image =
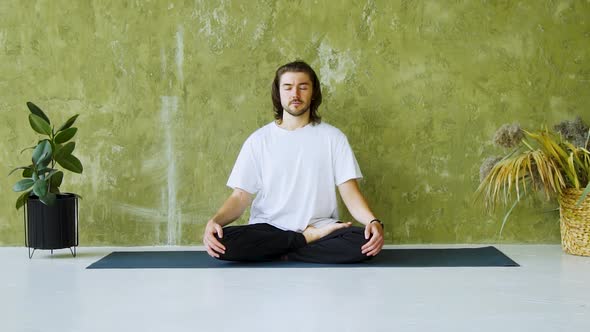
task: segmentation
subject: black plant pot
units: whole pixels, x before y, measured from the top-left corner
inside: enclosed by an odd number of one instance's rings
[[[54,249],[70,248],[73,256],[75,256],[75,247],[78,246],[78,200],[76,195],[68,193],[58,194],[54,205],[48,206],[42,203],[37,196],[30,196],[26,202],[25,225],[25,244],[29,248],[29,258],[31,258],[35,249]],[[33,252],[30,251],[32,247]]]

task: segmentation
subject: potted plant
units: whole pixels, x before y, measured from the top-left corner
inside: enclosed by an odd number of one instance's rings
[[[12,187],[15,192],[23,192],[16,201],[16,209],[25,206],[25,243],[29,250],[29,259],[36,249],[56,249],[69,248],[75,257],[75,248],[78,244],[78,195],[60,191],[64,173],[56,168],[56,164],[75,173],[82,173],[83,167],[79,159],[72,154],[76,143],[71,141],[78,129],[73,126],[79,114],[77,114],[68,119],[65,123],[56,129],[51,123],[46,114],[37,106],[31,102],[26,102],[30,113],[28,117],[30,125],[35,132],[46,137],[39,140],[35,146],[24,149],[21,153],[28,150],[32,150],[31,164],[15,168],[9,175],[22,169],[22,178]]]
[[[562,247],[566,253],[586,256],[590,256],[590,199],[586,197],[590,191],[590,130],[579,117],[574,121],[565,121],[555,126],[551,132],[547,128],[537,131],[528,131],[521,128],[518,124],[504,125],[495,134],[493,142],[511,150],[504,156],[487,158],[480,169],[480,184],[477,190],[478,197],[483,197],[487,207],[493,209],[497,203],[512,204],[503,220],[501,232],[511,211],[529,190],[545,192],[547,199],[556,198],[560,206],[560,226]]]

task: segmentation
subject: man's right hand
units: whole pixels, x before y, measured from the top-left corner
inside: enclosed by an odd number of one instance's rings
[[[216,233],[220,239],[223,237],[223,231],[222,227],[211,219],[207,223],[204,234],[203,238],[203,242],[207,251],[209,255],[215,258],[219,258],[221,256],[218,254],[225,254],[225,246],[219,242],[215,236]]]

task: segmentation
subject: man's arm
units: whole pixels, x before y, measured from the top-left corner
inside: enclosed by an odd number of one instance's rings
[[[351,179],[339,185],[338,188],[343,201],[354,219],[365,225],[365,238],[370,239],[366,244],[361,247],[362,253],[371,256],[377,255],[381,250],[384,242],[383,235],[383,228],[378,222],[371,223],[375,218],[359,188],[356,179]]]
[[[359,188],[358,184],[356,179],[351,179],[339,185],[338,188],[343,201],[354,219],[365,225],[375,218]]]
[[[216,233],[220,239],[223,237],[223,231],[222,227],[232,222],[240,217],[253,200],[253,195],[239,188],[235,188],[231,195],[226,200],[222,206],[212,218],[207,223],[204,234],[203,239],[205,247],[210,256],[219,258],[219,253],[225,253],[225,248],[215,237]]]
[[[253,195],[239,188],[235,188],[231,195],[228,197],[222,206],[217,212],[210,220],[216,223],[221,226],[229,224],[239,218],[251,203],[253,199]]]

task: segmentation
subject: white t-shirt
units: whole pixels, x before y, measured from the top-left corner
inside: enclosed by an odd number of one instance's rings
[[[227,183],[230,188],[239,188],[256,196],[251,207],[249,224],[267,223],[281,229],[301,232],[309,225],[319,227],[338,221],[336,186],[351,179],[362,178],[360,169],[346,137],[340,130],[323,122],[317,125],[309,124],[304,127],[291,131],[279,127],[274,121],[253,133],[244,143]]]

